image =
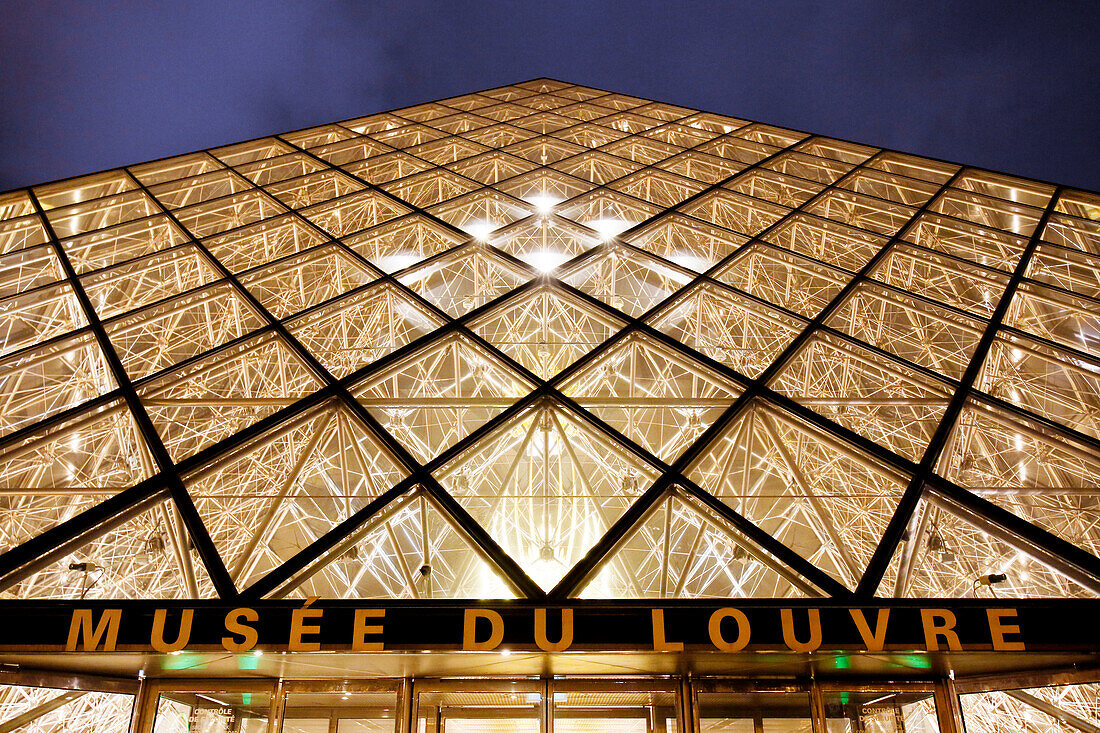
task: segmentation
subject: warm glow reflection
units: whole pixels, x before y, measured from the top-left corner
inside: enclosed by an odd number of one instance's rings
[[[603,239],[611,239],[634,225],[630,222],[619,219],[606,218],[604,219],[598,219],[587,223],[589,227],[593,229],[599,233]]]
[[[537,212],[541,215],[549,214],[557,204],[561,203],[562,199],[548,194],[540,194],[531,196],[525,199],[529,203],[535,206]]]
[[[499,225],[485,220],[475,220],[462,225],[461,228],[476,239],[482,241],[487,240],[489,236]]]

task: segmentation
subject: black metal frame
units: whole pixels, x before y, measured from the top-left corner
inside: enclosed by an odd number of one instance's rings
[[[198,238],[194,237],[128,168],[121,169],[188,238],[181,246],[194,246],[267,325],[214,350],[221,351],[263,332],[274,332],[308,367],[323,387],[272,415],[176,464],[171,460],[134,387],[158,375],[130,380],[33,190],[26,189],[105,358],[119,389],[97,399],[104,402],[118,395],[124,399],[157,464],[157,475],[104,501],[84,513],[0,555],[0,587],[8,587],[64,553],[170,496],[221,598],[267,596],[349,537],[392,501],[416,487],[426,492],[482,558],[488,561],[519,596],[531,599],[572,597],[671,490],[681,491],[700,502],[756,545],[830,597],[873,596],[921,499],[929,494],[980,518],[1045,558],[1079,583],[1100,591],[1100,559],[1029,523],[933,473],[966,401],[977,395],[1017,415],[1023,411],[974,391],[976,379],[1063,188],[1055,189],[960,380],[933,377],[955,389],[950,402],[919,464],[861,437],[766,386],[815,333],[827,333],[849,341],[854,339],[824,324],[902,238],[902,234],[968,169],[959,167],[891,238],[876,234],[885,243],[845,285],[823,310],[811,320],[786,312],[805,324],[800,332],[758,378],[748,377],[663,334],[646,322],[702,282],[759,301],[713,277],[721,268],[860,171],[876,157],[898,151],[879,150],[702,273],[693,273],[648,252],[653,259],[692,278],[684,287],[636,318],[628,317],[594,297],[563,282],[563,276],[610,247],[638,250],[623,239],[670,215],[686,216],[679,209],[814,138],[806,132],[803,138],[709,186],[561,266],[558,278],[542,275],[456,319],[401,283],[402,271],[388,273],[337,298],[388,283],[441,322],[440,328],[337,380]],[[433,477],[432,473],[518,414],[543,400],[553,401],[654,468],[661,475],[550,592],[546,594]],[[330,399],[344,408],[401,464],[408,477],[338,524],[282,566],[243,591],[236,589],[180,477],[261,435],[265,431]],[[912,477],[857,589],[848,589],[684,476],[690,466],[753,402],[761,400],[857,447],[875,459]],[[561,393],[559,386],[631,334],[644,334],[744,387],[738,399],[669,466]],[[473,342],[535,387],[527,395],[426,464],[420,465],[350,393],[349,387],[451,332]],[[500,304],[546,283],[626,323],[624,328],[551,379],[542,380],[471,330],[468,324]],[[337,247],[370,273],[381,272],[350,247],[313,224],[297,210],[287,207],[289,215],[321,236],[319,247]],[[371,193],[387,198],[466,240],[468,235],[425,210],[343,170]],[[328,168],[336,166],[279,135],[271,137]],[[534,273],[528,265],[491,245],[480,244],[524,272]],[[1100,440],[1057,425],[1061,431],[1100,451]],[[42,422],[0,440],[0,448],[42,426]],[[888,358],[931,376],[935,373],[891,354]],[[88,407],[88,402],[45,421],[51,424]],[[634,132],[615,141],[653,138]],[[418,268],[446,252],[415,263]],[[1028,414],[1028,418],[1052,425],[1051,421]],[[487,125],[508,124],[485,118]],[[651,164],[638,170],[662,170]]]

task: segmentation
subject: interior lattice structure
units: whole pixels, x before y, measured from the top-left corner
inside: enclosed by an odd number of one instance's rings
[[[600,90],[543,79],[0,194],[0,594],[8,599],[203,598],[545,598],[1096,597],[1100,584],[1100,195]]]

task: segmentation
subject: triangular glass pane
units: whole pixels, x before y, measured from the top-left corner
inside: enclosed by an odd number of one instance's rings
[[[806,598],[806,593],[775,569],[778,564],[770,555],[717,517],[704,513],[675,493],[663,499],[649,516],[604,563],[600,571],[579,594],[581,598],[669,598]]]
[[[87,321],[70,283],[64,282],[48,286],[25,294],[15,295],[0,300],[0,356],[22,349],[85,326]]]
[[[1069,352],[1052,345],[1001,330],[991,346],[975,386],[987,393],[1094,438],[1100,437],[1100,359]]]
[[[125,317],[105,325],[111,342],[131,377],[136,379],[161,370],[186,359],[196,356],[266,325],[264,321],[241,295],[228,283],[223,282]]]
[[[542,588],[551,589],[657,476],[655,470],[560,407],[548,402],[524,411],[438,471],[439,481]]]
[[[384,224],[369,231],[346,239],[345,243],[373,264],[388,273],[406,268],[432,255],[454,248],[464,241],[464,237],[421,215],[415,215]]]
[[[489,240],[490,244],[525,262],[540,272],[554,271],[559,265],[600,244],[599,238],[586,229],[560,217],[547,217],[539,216],[526,219],[509,228],[495,232]]]
[[[403,478],[405,474],[373,435],[347,412],[330,403],[261,436],[225,458],[184,479],[212,539],[237,586],[242,589],[281,564]]]
[[[602,184],[615,180],[641,168],[639,164],[610,154],[596,151],[590,151],[553,164],[554,169],[570,175],[579,178],[598,184]]]
[[[1100,358],[1100,301],[1064,293],[1033,283],[1025,282],[1017,292],[1005,317],[1005,325],[1012,326],[1071,348],[1079,350]]]
[[[531,209],[517,200],[490,188],[486,188],[434,207],[429,211],[435,216],[480,240],[484,241],[496,230],[532,213]]]
[[[61,280],[65,277],[60,261],[51,246],[40,246],[0,256],[0,271],[4,271],[4,278],[0,285],[0,297],[7,297]],[[0,209],[4,204],[0,203]]]
[[[799,213],[791,216],[773,229],[763,234],[763,239],[775,245],[837,267],[845,268],[854,272],[859,270],[880,250],[890,241],[886,238],[870,232],[849,227],[839,223]]]
[[[225,234],[205,240],[204,244],[223,265],[234,272],[241,272],[322,244],[328,239],[325,234],[293,215],[261,222],[252,226],[234,230]]]
[[[659,170],[647,169],[633,174],[611,184],[611,188],[661,207],[671,207],[676,205],[705,188],[704,184]]]
[[[722,189],[711,192],[685,205],[680,211],[724,228],[749,236],[754,236],[773,224],[789,213],[789,209],[761,200]]]
[[[343,237],[369,228],[408,213],[409,209],[397,203],[380,193],[368,190],[353,194],[305,209],[300,213],[306,218],[334,237]]]
[[[401,444],[422,462],[428,461],[527,394],[534,387],[464,336],[448,335],[352,388],[353,394]]]
[[[402,200],[421,208],[442,202],[480,188],[479,184],[445,169],[436,168],[393,182],[383,184],[383,188]]]
[[[611,238],[660,213],[661,209],[623,194],[605,189],[598,189],[575,198],[558,208],[560,215],[586,226],[606,238]]]
[[[1096,598],[1096,593],[1028,554],[1006,533],[993,534],[965,518],[944,501],[926,498],[921,501],[911,522],[907,541],[900,543],[892,563],[877,592],[879,597],[934,598]],[[991,575],[1005,575],[1004,580],[989,582]]]
[[[876,279],[893,286],[973,313],[982,318],[989,318],[997,306],[1008,282],[1008,278],[1004,273],[967,262],[920,250],[903,243],[897,243],[875,268],[872,274]]]
[[[854,588],[893,514],[908,480],[861,451],[781,411],[756,402],[718,437],[688,471],[686,476],[847,586]]]
[[[7,356],[0,361],[0,435],[4,435],[26,426],[43,420],[54,414],[109,392],[116,388],[107,364],[92,334],[85,332]]]
[[[984,403],[971,400],[964,408],[938,469],[940,474],[995,504],[1081,548],[1100,557],[1100,451],[1036,420],[1014,415]]]
[[[793,209],[805,203],[822,190],[822,186],[807,181],[773,172],[765,169],[753,169],[725,185],[728,189]]]
[[[611,245],[594,256],[585,260],[562,279],[569,284],[634,317],[642,315],[683,287],[692,279],[690,275],[650,255],[618,245]]]
[[[682,216],[673,214],[665,216],[646,226],[628,239],[630,243],[683,267],[703,273],[749,240],[727,230]]]
[[[547,285],[526,291],[521,296],[509,300],[470,324],[472,330],[541,378],[549,379],[625,326],[624,322],[557,288]]]
[[[452,316],[456,318],[495,299],[530,279],[532,275],[523,271],[499,255],[475,242],[461,249],[426,263],[400,276],[399,281]]]
[[[401,178],[431,168],[431,165],[403,152],[397,151],[390,153],[373,157],[358,162],[345,164],[341,167],[347,172],[363,180],[376,185]]]
[[[682,298],[649,319],[654,327],[684,344],[750,377],[758,377],[805,326],[804,322],[779,310],[713,283],[702,283],[689,289]]]
[[[865,281],[859,285],[828,320],[828,324],[872,345],[956,379],[961,378],[985,327],[984,321],[964,316],[927,302],[883,288]]]
[[[486,185],[493,185],[499,181],[513,177],[533,169],[536,165],[530,161],[498,151],[494,151],[476,157],[450,164],[448,167],[462,175]]]
[[[443,325],[440,319],[391,282],[382,284],[331,302],[288,323],[287,327],[291,334],[339,379]]]
[[[154,474],[153,463],[128,409],[120,399],[55,425],[40,429],[0,453],[0,552],[6,551],[79,514],[125,488],[132,486]]]
[[[918,463],[951,398],[952,388],[894,361],[821,331],[814,333],[768,385],[835,422]]]
[[[248,274],[240,280],[275,317],[281,319],[333,298],[349,290],[375,280],[375,273],[338,246],[332,244]]]
[[[743,291],[809,318],[817,315],[841,290],[851,275],[827,267],[790,253],[762,245],[754,245],[712,275],[717,279]]]
[[[575,375],[562,387],[563,392],[595,415],[663,461],[671,462],[700,436],[736,398],[741,390],[730,381],[690,358],[646,336],[633,333],[613,346]]]
[[[0,593],[0,597],[8,599],[59,600],[130,599],[209,599],[215,596],[214,588],[197,553],[192,549],[183,524],[170,501],[161,501],[101,535],[77,547],[54,562]]]
[[[171,456],[178,461],[204,447],[227,437],[320,388],[321,384],[294,352],[275,335],[270,333],[250,340],[164,375],[140,387],[139,396]]]
[[[515,597],[503,581],[451,524],[426,494],[415,491],[395,499],[351,537],[318,561],[292,582],[292,591],[286,597],[361,598],[442,599],[490,599]]]
[[[594,188],[593,184],[547,168],[543,168],[500,183],[496,188],[510,195],[523,200],[530,204],[540,213],[563,201],[573,198]]]
[[[106,319],[201,286],[218,279],[220,273],[195,246],[183,246],[106,270],[102,270],[82,278],[82,284],[99,318]]]

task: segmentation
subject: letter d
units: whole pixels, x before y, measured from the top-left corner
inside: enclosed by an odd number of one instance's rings
[[[496,611],[488,609],[466,609],[464,614],[463,635],[463,650],[482,651],[491,651],[497,648],[503,639],[504,627],[503,620],[500,614]],[[488,620],[492,627],[492,631],[488,639],[482,642],[476,641],[476,622],[479,617]]]

